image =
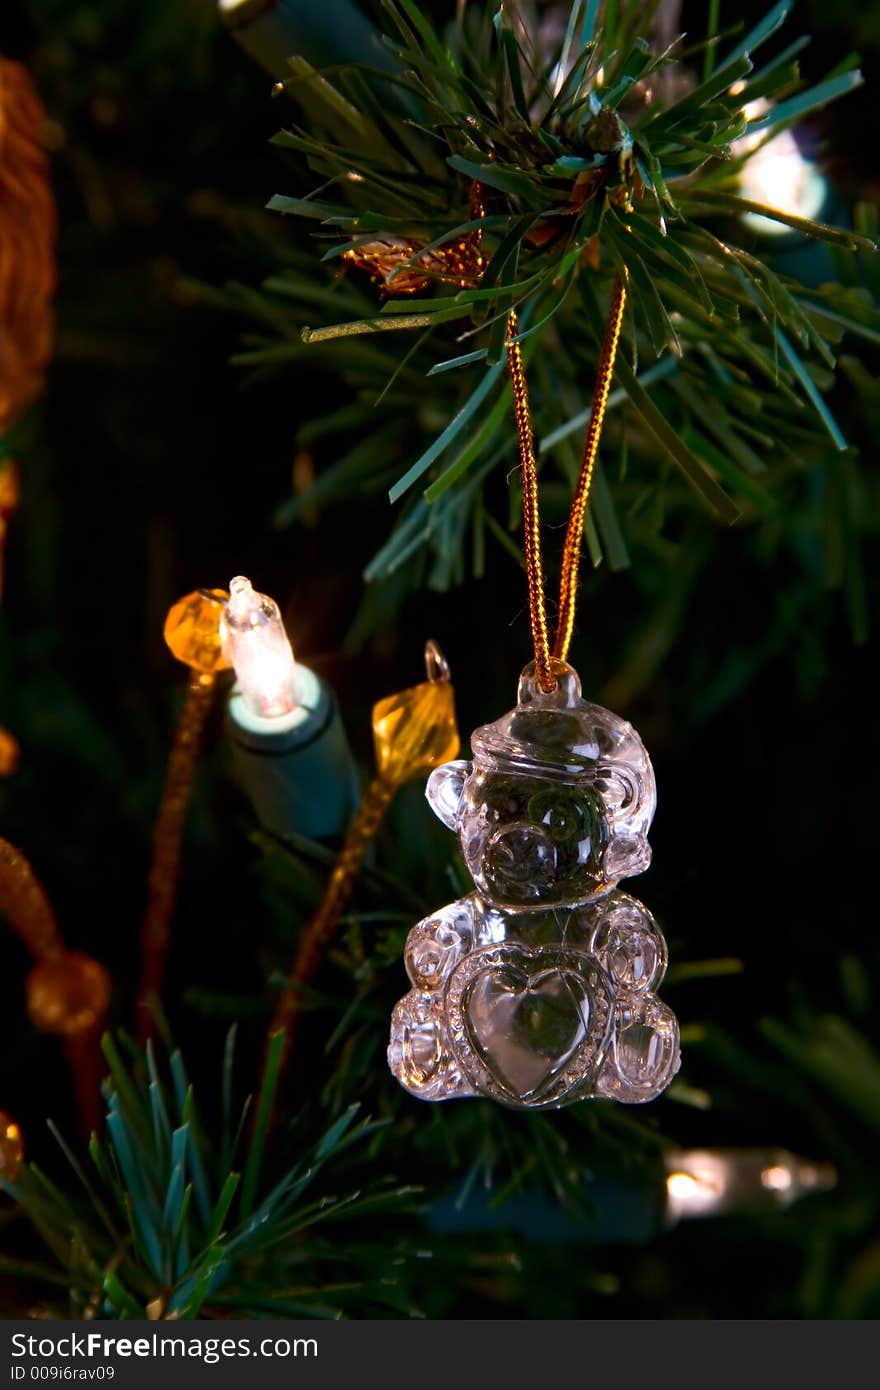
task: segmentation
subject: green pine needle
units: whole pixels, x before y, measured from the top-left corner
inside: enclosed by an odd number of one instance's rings
[[[811,488],[792,506],[790,440],[796,440],[800,466],[821,478],[827,444],[845,448],[833,401],[839,353],[880,339],[875,224],[862,215],[838,227],[744,197],[740,181],[775,133],[856,89],[862,78],[850,58],[812,87],[799,76],[800,38],[770,49],[793,6],[776,3],[752,29],[719,33],[713,7],[707,36],[651,47],[651,6],[632,0],[609,7],[573,0],[559,48],[543,50],[498,7],[467,6],[447,28],[436,28],[417,4],[384,4],[391,69],[383,75],[338,65],[320,75],[298,61],[288,125],[277,138],[299,167],[268,207],[302,223],[306,237],[260,290],[231,286],[225,299],[260,325],[237,361],[269,371],[312,362],[342,382],[346,406],[301,435],[319,463],[313,489],[278,508],[279,525],[352,496],[388,492],[390,534],[365,567],[365,578],[402,596],[401,576],[423,563],[431,586],[445,588],[492,567],[484,544],[511,551],[506,499],[484,483],[511,477],[510,508],[518,514],[515,431],[503,389],[505,323],[510,307],[519,307],[527,351],[552,370],[529,373],[533,427],[547,461],[546,483],[566,475],[557,443],[584,430],[613,274],[623,273],[630,287],[624,333],[601,454],[611,460],[626,442],[627,474],[594,498],[586,534],[595,563],[610,537],[616,564],[668,568],[676,549],[664,536],[692,512],[744,527],[803,527]],[[484,269],[478,287],[446,283],[433,272],[414,297],[383,293],[340,256],[374,240],[411,238],[407,270],[418,269],[418,246],[435,253],[480,229]],[[834,284],[831,262],[820,291],[784,276],[742,219],[762,215],[826,248],[845,284]],[[857,585],[845,597],[854,633],[867,626]],[[474,178],[485,186],[486,214],[475,220],[468,201]],[[365,637],[372,613],[389,609],[368,599],[354,632]],[[659,595],[668,586],[665,572],[643,587]]]
[[[310,1231],[342,1213],[380,1211],[383,1201],[406,1202],[407,1190],[379,1188],[305,1200],[326,1165],[367,1143],[378,1125],[357,1118],[358,1106],[349,1106],[268,1188],[261,1174],[269,1165],[265,1138],[280,1060],[279,1034],[274,1040],[257,1104],[254,1131],[244,1158],[244,1180],[226,1166],[237,1158],[226,1141],[216,1151],[202,1128],[180,1054],[170,1058],[171,1093],[151,1049],[126,1065],[116,1040],[108,1036],[103,1045],[110,1069],[105,1091],[108,1108],[105,1137],[91,1139],[89,1172],[52,1127],[81,1195],[64,1189],[30,1163],[9,1187],[60,1267],[34,1268],[33,1277],[59,1315],[145,1318],[157,1311],[187,1318],[213,1316],[225,1299],[246,1287],[248,1308],[268,1299],[284,1283],[286,1262],[292,1260],[298,1272],[308,1265]],[[293,1316],[325,1307],[325,1285],[334,1278],[324,1254],[312,1262],[313,1292],[298,1291],[295,1303],[277,1299],[278,1315]],[[372,1304],[377,1296],[354,1279],[348,1289],[345,1302],[362,1297]],[[56,1305],[57,1285],[68,1286],[69,1305]],[[227,1046],[227,1109],[232,1060],[232,1039]],[[345,1257],[349,1265],[357,1262],[357,1245]]]

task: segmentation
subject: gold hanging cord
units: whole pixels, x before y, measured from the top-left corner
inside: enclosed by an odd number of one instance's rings
[[[521,347],[518,340],[519,324],[516,309],[510,311],[507,322],[507,351],[520,453],[523,503],[524,549],[528,585],[530,622],[539,684],[546,692],[556,688],[550,658],[566,661],[574,627],[580,557],[583,531],[626,302],[626,291],[620,275],[615,280],[607,324],[600,355],[580,474],[571,508],[564,545],[557,626],[551,654],[546,611],[545,585],[541,549],[537,472],[528,395]]]

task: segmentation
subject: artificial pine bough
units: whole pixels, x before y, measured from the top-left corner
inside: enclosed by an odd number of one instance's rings
[[[870,208],[856,208],[856,228],[831,226],[742,197],[743,172],[772,139],[859,85],[861,76],[849,58],[812,88],[800,78],[798,56],[809,40],[776,38],[793,5],[781,0],[750,33],[652,44],[657,3],[572,4],[560,39],[526,6],[459,5],[456,20],[437,33],[416,3],[386,1],[390,34],[378,40],[393,71],[336,66],[321,74],[296,57],[284,86],[298,113],[275,142],[296,155],[303,195],[272,197],[269,208],[311,222],[317,255],[293,248],[260,292],[232,285],[228,299],[264,323],[236,360],[261,370],[324,362],[349,388],[336,413],[301,426],[300,445],[327,459],[311,487],[280,507],[280,524],[361,493],[387,491],[396,512],[390,536],[366,567],[365,578],[383,582],[427,558],[427,585],[442,590],[485,567],[486,533],[511,552],[518,515],[498,518],[490,483],[516,462],[503,343],[508,312],[519,310],[540,457],[571,486],[614,277],[623,277],[629,294],[627,321],[586,534],[592,562],[623,570],[637,549],[640,567],[661,572],[648,593],[664,592],[698,555],[705,516],[791,539],[817,485],[825,489],[855,558],[843,576],[852,631],[863,640],[867,625],[858,556],[859,464],[826,400],[840,366],[850,383],[862,379],[852,344],[876,340],[880,325],[873,294],[880,288]],[[773,269],[742,218],[759,214],[827,247],[827,283],[804,285]],[[482,237],[482,270],[477,284],[457,274],[457,247],[475,233]],[[485,213],[474,218],[469,195],[476,180],[486,192]],[[829,560],[814,589],[835,580]],[[648,610],[646,630],[657,626],[658,608]]]
[[[310,221],[320,255],[293,249],[259,294],[233,286],[226,298],[262,321],[238,360],[261,370],[329,357],[347,392],[334,416],[301,426],[303,449],[346,436],[346,451],[280,513],[283,522],[361,491],[387,491],[399,513],[366,578],[380,581],[428,558],[427,583],[442,589],[485,564],[485,535],[515,553],[516,503],[503,521],[493,512],[492,477],[506,475],[516,456],[504,337],[510,311],[517,310],[540,455],[571,484],[613,282],[626,284],[628,311],[585,535],[593,563],[675,565],[676,545],[657,543],[662,529],[677,530],[698,557],[703,514],[759,531],[784,528],[817,475],[852,537],[858,461],[828,405],[841,339],[878,341],[880,322],[870,291],[880,289],[868,212],[858,210],[855,229],[828,227],[742,198],[741,173],[769,139],[857,86],[860,74],[846,61],[815,87],[804,88],[796,61],[805,41],[770,45],[791,7],[783,0],[749,34],[656,46],[651,37],[658,1],[605,6],[575,0],[556,39],[528,7],[463,5],[441,33],[412,0],[388,1],[384,63],[319,72],[294,55],[287,87],[299,118],[276,138],[311,181],[298,197],[276,196],[269,206]],[[338,1243],[321,1237],[321,1222],[380,1211],[389,1220],[409,1212],[409,1191],[389,1183],[363,1185],[354,1164],[401,1145],[405,1125],[356,1125],[346,1099],[380,1058],[386,1021],[361,992],[326,1047],[338,1060],[321,1096],[336,1119],[269,1178],[266,1136],[281,1048],[272,1055],[250,1117],[232,1122],[231,1049],[226,1050],[219,1118],[198,1113],[178,1054],[166,1073],[130,1043],[126,1061],[108,1041],[107,1130],[82,1161],[69,1153],[81,1187],[71,1196],[30,1164],[11,1186],[55,1258],[55,1267],[3,1257],[0,1269],[32,1284],[45,1304],[84,1317],[410,1313],[417,1247],[369,1225]],[[536,1177],[576,1203],[582,1175],[574,1153],[614,1147],[654,1155],[662,1141],[646,1125],[576,1107],[565,1123],[532,1115],[518,1127],[497,1112],[435,1118],[413,1139],[424,1164],[462,1173],[465,1195],[501,1169],[515,1182]],[[836,282],[805,286],[772,269],[752,248],[741,217],[757,212],[827,244]],[[871,1095],[846,1091],[846,1078],[830,1071],[821,1029],[810,1043],[768,1024],[769,1040],[875,1129],[879,1119]],[[453,1240],[455,1279],[466,1264],[502,1304],[522,1269],[518,1250],[466,1252]],[[393,931],[361,954],[363,989],[398,961]],[[305,1197],[330,1159],[343,1170],[345,1196]],[[719,1072],[744,1085],[749,1061],[722,1039],[715,1059]],[[857,636],[865,629],[857,567],[846,566],[850,615]],[[291,857],[273,845],[266,862],[289,887]],[[479,238],[479,275],[457,257],[470,238]],[[865,374],[852,354],[841,365],[856,384]],[[836,1036],[833,1047],[852,1058],[860,1043]],[[623,704],[649,672],[643,666],[617,701]],[[859,1052],[860,1075],[875,1064]]]

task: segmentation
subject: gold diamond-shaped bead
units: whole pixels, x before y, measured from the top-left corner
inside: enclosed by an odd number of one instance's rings
[[[109,1003],[111,986],[109,972],[97,961],[83,952],[67,951],[60,955],[40,961],[31,969],[26,981],[27,1010],[32,1023],[43,1032],[69,1037],[86,1032],[102,1021]]]
[[[4,1179],[14,1182],[21,1168],[24,1156],[23,1142],[20,1128],[5,1111],[0,1111],[0,1184]]]
[[[220,622],[224,606],[229,598],[228,592],[220,589],[200,589],[183,597],[169,609],[164,628],[164,638],[173,655],[184,664],[203,674],[212,674],[217,671],[230,668],[231,662],[224,656],[220,632]]]
[[[398,785],[427,774],[443,763],[456,757],[460,743],[455,714],[454,693],[443,658],[433,643],[429,643],[426,652],[426,663],[432,679],[381,700],[374,707],[372,720],[378,774],[385,781]]]

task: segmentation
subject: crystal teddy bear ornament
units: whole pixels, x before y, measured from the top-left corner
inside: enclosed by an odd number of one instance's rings
[[[473,762],[450,761],[431,773],[426,797],[441,820],[457,833],[476,891],[420,921],[409,933],[404,960],[413,987],[394,1009],[388,1057],[393,1074],[415,1097],[435,1101],[483,1095],[517,1109],[560,1107],[597,1095],[632,1104],[651,1100],[663,1091],[680,1065],[676,1016],[654,995],[667,963],[665,941],[648,909],[616,886],[623,878],[643,872],[651,860],[647,834],[656,804],[653,769],[643,744],[629,722],[582,698],[579,676],[566,663],[554,661],[555,689],[548,694],[540,688],[532,663],[521,676],[516,708],[472,735]]]

